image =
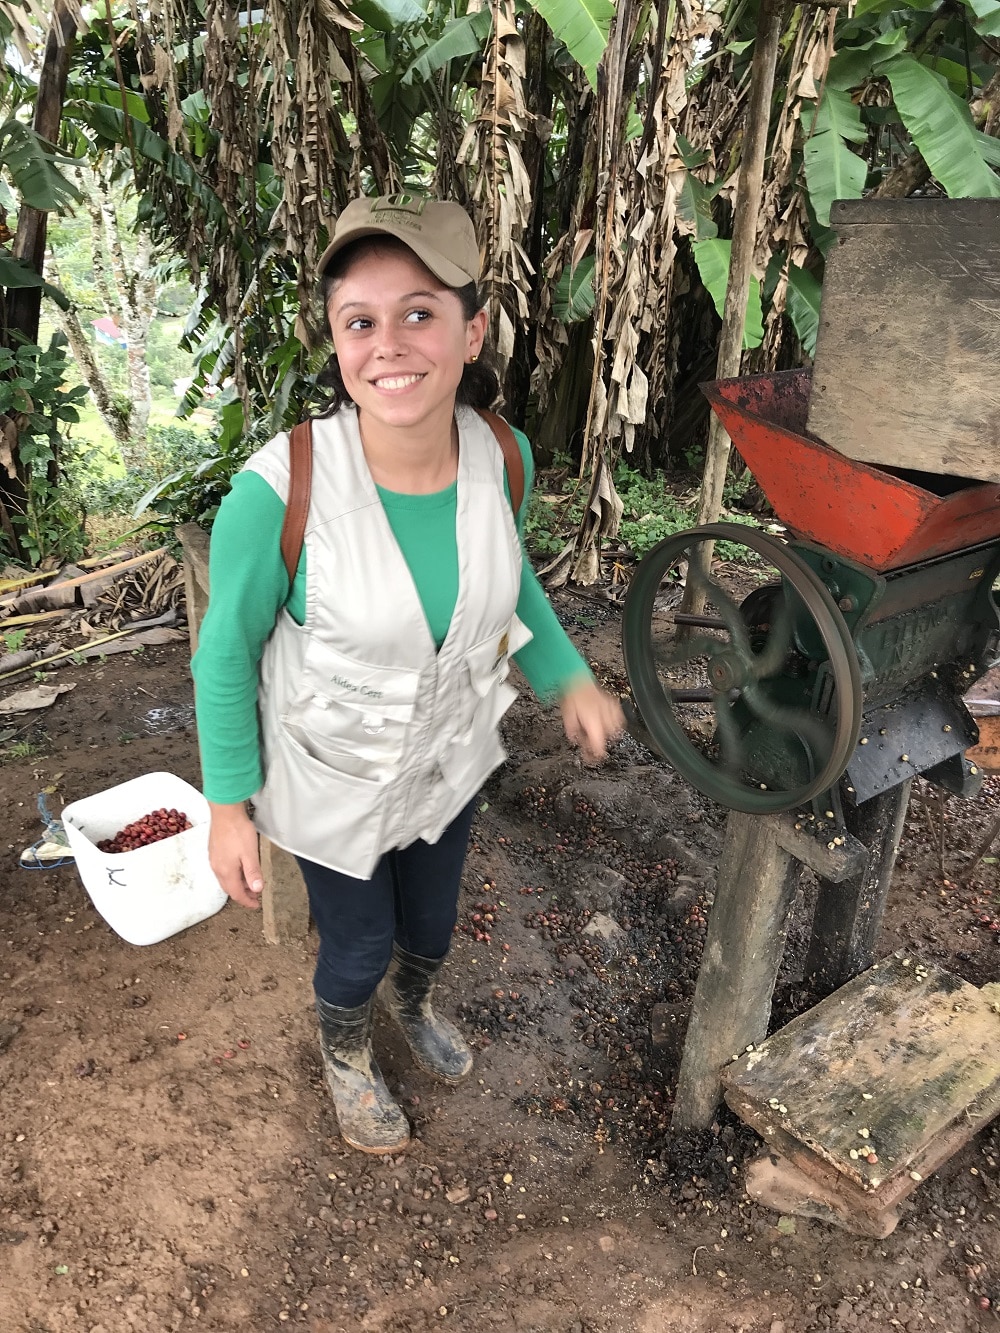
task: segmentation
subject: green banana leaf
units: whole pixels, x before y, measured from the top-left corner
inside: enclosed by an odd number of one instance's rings
[[[921,63],[934,72],[945,78],[952,92],[964,100],[967,94],[969,81],[969,73],[964,64],[941,57],[940,54],[927,54],[920,57]],[[980,82],[973,72],[972,79],[974,89]]]
[[[84,124],[102,137],[118,145],[120,150],[127,152],[130,139],[137,155],[163,168],[164,174],[187,189],[211,220],[232,229],[232,224],[218,198],[186,160],[170,148],[166,141],[145,125],[129,116],[126,131],[126,119],[120,109],[103,104],[77,99],[64,103],[63,114],[67,121]],[[252,248],[244,233],[237,229],[236,235],[247,258],[252,254]]]
[[[806,269],[790,264],[788,271],[788,282],[786,304],[787,311],[803,348],[810,357],[814,357],[819,324],[821,285],[814,275]]]
[[[71,82],[67,85],[66,96],[71,99],[79,99],[95,103],[102,103],[122,109],[122,92],[117,84],[106,81],[82,82]],[[125,108],[129,115],[142,122],[148,124],[149,118],[145,100],[139,93],[126,89]]]
[[[425,9],[414,0],[354,0],[350,8],[368,27],[383,32],[391,32],[396,28],[419,24],[425,21],[427,17]]]
[[[454,59],[463,59],[480,54],[484,42],[492,27],[492,11],[486,8],[452,20],[445,24],[439,37],[430,43],[409,66],[402,76],[401,82],[406,85],[427,80],[437,71]]]
[[[1000,37],[1000,3],[996,0],[964,0],[975,16],[974,27],[979,34],[989,37]]]
[[[880,66],[880,71],[890,82],[897,108],[909,134],[938,181],[950,197],[1000,197],[1000,179],[987,163],[968,105],[951,91],[946,80],[909,55],[901,55]]]
[[[0,124],[0,165],[7,171],[26,206],[42,211],[55,211],[81,199],[79,191],[58,169],[57,162],[69,164],[70,159],[44,145],[33,129],[12,118]]]
[[[685,222],[694,228],[694,235],[696,240],[711,239],[719,234],[712,212],[711,202],[723,186],[723,180],[708,186],[693,174],[694,169],[703,165],[709,157],[707,150],[697,151],[683,135],[677,134],[676,139],[677,152],[688,171],[677,199],[678,213]]]
[[[41,288],[44,294],[65,310],[70,309],[70,302],[62,291],[48,283],[33,269],[22,261],[16,259],[4,251],[0,249],[0,288],[8,289],[17,288]]]
[[[695,238],[700,241],[717,237],[718,229],[712,213],[711,202],[723,182],[713,187],[707,186],[689,171],[686,175],[677,200],[677,211],[683,221],[693,226]]]
[[[383,131],[392,143],[405,144],[409,142],[414,122],[421,108],[421,99],[418,91],[413,85],[405,86],[392,72],[378,75],[370,85],[372,103]]]
[[[593,283],[595,260],[594,255],[587,255],[574,266],[568,265],[563,269],[553,294],[553,311],[562,324],[578,323],[588,317],[594,308],[596,300]]]
[[[830,63],[825,88],[840,91],[848,91],[859,86],[872,74],[875,64],[902,52],[906,49],[906,28],[894,27],[862,43],[844,47],[836,53]]]
[[[812,117],[803,114],[803,124],[808,136],[803,149],[804,169],[810,198],[817,220],[824,226],[830,226],[830,205],[835,199],[861,198],[867,175],[867,164],[847,147],[844,139],[865,143],[867,136],[859,110],[846,92],[827,87]]]
[[[597,67],[606,47],[611,20],[615,13],[615,7],[611,0],[528,0],[532,8],[540,15],[552,32],[566,47],[569,53],[584,71],[592,88],[597,88]]]
[[[692,248],[702,282],[710,294],[718,314],[723,317],[731,254],[731,240],[714,238],[694,242]],[[763,329],[760,285],[758,280],[751,278],[749,283],[748,300],[742,343],[745,351],[759,346],[763,339]]]

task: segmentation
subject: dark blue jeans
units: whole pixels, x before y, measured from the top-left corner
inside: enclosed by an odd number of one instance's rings
[[[315,994],[332,1005],[352,1008],[367,1002],[388,968],[394,940],[406,951],[431,960],[443,959],[449,948],[456,919],[459,889],[475,807],[473,799],[447,828],[435,845],[420,841],[384,854],[370,880],[361,880],[297,857],[308,891],[312,916],[319,936],[319,949],[314,981]]]

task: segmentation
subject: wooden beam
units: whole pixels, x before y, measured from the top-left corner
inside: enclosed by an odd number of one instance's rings
[[[844,812],[848,834],[863,843],[870,853],[865,868],[837,883],[820,875],[820,889],[804,973],[819,996],[829,994],[872,965],[908,804],[911,785],[910,780]]]
[[[672,1121],[673,1130],[705,1129],[710,1125],[722,1095],[721,1071],[726,1064],[766,1037],[775,982],[784,947],[788,919],[796,895],[800,874],[800,863],[779,844],[778,830],[784,817],[729,813],[716,890],[679,1075]]]

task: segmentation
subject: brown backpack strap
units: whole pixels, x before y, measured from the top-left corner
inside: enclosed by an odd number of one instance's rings
[[[312,464],[312,422],[308,421],[294,426],[289,439],[289,462],[290,470],[288,496],[282,529],[280,547],[290,586],[294,580],[302,548],[311,492]],[[525,479],[523,459],[520,448],[509,424],[500,416],[484,409],[476,409],[494,433],[504,458],[513,513],[517,517],[524,497]]]
[[[507,475],[512,509],[516,520],[524,497],[525,481],[524,464],[520,448],[510,425],[499,415],[484,409],[477,409],[479,414],[492,430],[503,454]]]
[[[289,442],[289,461],[290,471],[288,495],[282,529],[280,547],[290,586],[294,580],[302,548],[311,492],[312,466],[312,422],[308,421],[297,425],[291,431]]]

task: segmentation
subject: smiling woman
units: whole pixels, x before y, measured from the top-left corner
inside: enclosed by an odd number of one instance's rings
[[[476,409],[492,405],[498,385],[483,346],[489,319],[478,298],[479,250],[471,220],[457,204],[396,196],[356,200],[345,209],[320,264],[333,343],[331,403],[312,424],[312,479],[302,552],[290,582],[279,545],[289,490],[289,436],[279,435],[250,459],[220,508],[212,533],[209,602],[193,664],[205,791],[212,808],[210,856],[219,881],[234,901],[255,908],[263,888],[257,832],[297,855],[320,940],[314,983],[324,1068],[344,1141],[367,1152],[398,1152],[409,1140],[409,1125],[382,1078],[370,1047],[376,989],[421,1067],[449,1083],[469,1074],[473,1057],[459,1031],[431,1007],[435,978],[449,949],[476,792],[505,756],[497,725],[516,694],[507,678],[514,660],[540,698],[560,701],[567,736],[596,761],[623,724],[618,700],[602,692],[562,629],[521,549],[532,471],[530,445],[516,432],[527,485],[516,514],[498,440]]]

